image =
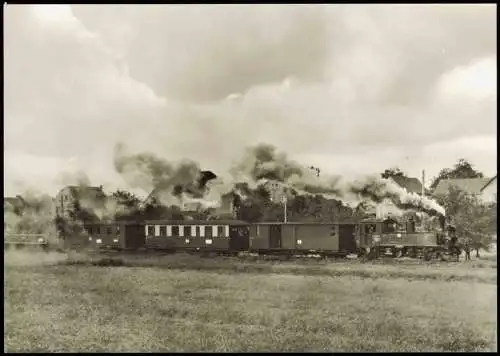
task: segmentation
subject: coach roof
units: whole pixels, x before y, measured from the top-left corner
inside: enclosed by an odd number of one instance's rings
[[[244,221],[238,220],[146,220],[143,224],[150,225],[251,225]]]

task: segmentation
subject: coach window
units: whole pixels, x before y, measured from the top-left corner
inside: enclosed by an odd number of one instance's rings
[[[172,226],[172,236],[179,236],[179,226]]]
[[[106,234],[108,235],[112,235],[112,227],[107,227],[106,230]]]
[[[88,227],[88,228],[87,231],[88,229],[88,234],[92,234],[92,227]]]
[[[224,237],[225,233],[225,231],[224,226],[217,226],[217,235],[220,237]]]
[[[203,226],[204,229],[205,227],[205,236],[208,238],[213,237],[213,231],[212,226]]]
[[[154,226],[148,226],[148,236],[154,236],[155,230]]]
[[[116,235],[119,235],[120,233],[120,226],[116,226]]]
[[[160,226],[160,236],[166,236],[166,231],[167,233],[166,229],[166,226]]]
[[[191,230],[191,226],[183,226],[184,232],[184,236],[187,237],[192,235],[191,232],[192,232]]]
[[[95,233],[97,234],[101,234],[100,227],[96,227],[95,229]]]
[[[199,226],[199,235],[200,237],[204,237],[205,235],[205,226]]]

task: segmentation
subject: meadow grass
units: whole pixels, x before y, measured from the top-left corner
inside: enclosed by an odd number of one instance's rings
[[[130,352],[218,351],[222,352],[275,351],[280,352],[299,351],[496,351],[496,267],[496,262],[476,261],[470,264],[461,263],[421,264],[411,261],[397,265],[383,262],[289,262],[253,261],[239,262],[234,259],[204,259],[182,255],[150,258],[134,257],[115,259],[115,266],[98,266],[102,259],[78,256],[66,257],[55,255],[36,264],[36,258],[30,258],[31,264],[23,263],[21,258],[9,258],[5,255],[5,310],[4,349],[13,352]]]

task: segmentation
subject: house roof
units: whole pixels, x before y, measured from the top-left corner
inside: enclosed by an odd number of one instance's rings
[[[12,205],[14,207],[20,207],[24,206],[25,203],[23,198],[19,195],[15,197],[4,197],[4,203],[8,203]]]
[[[491,184],[497,179],[497,175],[496,175],[487,182],[489,183],[487,183],[481,188],[481,192],[487,187]]]
[[[412,193],[421,194],[422,190],[422,184],[419,179],[415,178],[408,177],[402,176],[395,176],[391,177],[393,181],[401,187],[406,189],[408,192]]]
[[[491,178],[469,178],[467,179],[454,179],[440,180],[433,193],[437,195],[442,195],[447,194],[451,186],[464,191],[470,194],[479,194],[484,187],[491,181]]]

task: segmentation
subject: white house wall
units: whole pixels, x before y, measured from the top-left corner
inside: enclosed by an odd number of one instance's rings
[[[497,179],[496,179],[492,182],[485,188],[483,190],[481,193],[481,198],[483,202],[492,202],[496,201],[497,195]]]

